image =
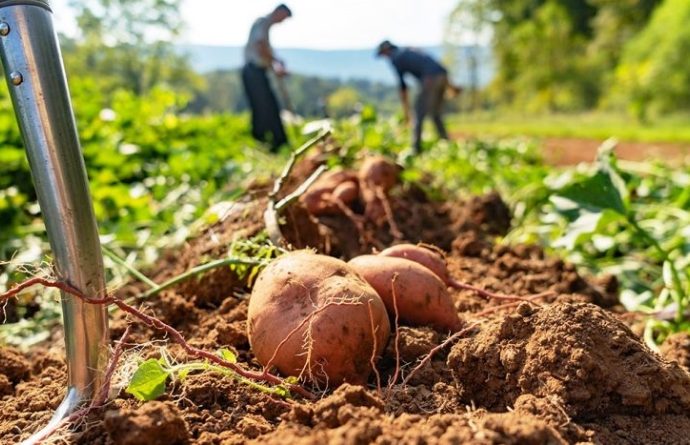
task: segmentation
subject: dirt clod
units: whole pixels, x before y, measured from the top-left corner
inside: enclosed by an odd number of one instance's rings
[[[688,372],[690,372],[690,334],[683,332],[679,333],[673,334],[667,338],[661,346],[661,355],[666,359],[670,361],[675,361]]]
[[[16,349],[5,347],[0,349],[0,375],[4,375],[8,381],[15,384],[29,376],[31,368],[30,362],[20,353]]]
[[[190,443],[187,426],[178,409],[175,405],[170,403],[153,401],[146,403],[139,408],[134,410],[126,409],[112,410],[105,413],[104,424],[107,435],[115,445],[185,445]]]

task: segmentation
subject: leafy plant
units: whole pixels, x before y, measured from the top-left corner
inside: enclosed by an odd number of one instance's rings
[[[195,372],[213,372],[231,378],[259,391],[284,398],[292,397],[287,385],[296,383],[296,379],[286,379],[285,384],[272,387],[264,385],[237,375],[232,370],[207,362],[194,362],[174,364],[164,351],[159,359],[149,359],[141,363],[132,376],[125,391],[140,400],[145,401],[154,400],[166,393],[168,381],[182,381]],[[217,354],[229,363],[237,363],[237,358],[235,353],[227,349],[220,349]]]
[[[686,174],[662,165],[651,166],[623,163],[630,168],[621,168],[612,151],[615,144],[611,141],[603,146],[591,171],[568,170],[546,179],[549,189],[549,200],[522,226],[509,235],[508,241],[536,239],[562,253],[575,263],[594,272],[607,272],[616,275],[622,283],[621,301],[631,310],[641,310],[650,314],[645,337],[651,345],[663,339],[669,333],[687,328],[686,318],[689,301],[688,285],[690,281],[688,270],[690,248],[681,232],[690,219],[685,187],[668,180],[669,176]]]

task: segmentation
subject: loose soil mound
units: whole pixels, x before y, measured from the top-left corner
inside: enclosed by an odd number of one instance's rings
[[[495,411],[501,411],[513,406],[520,395],[529,394],[558,401],[569,416],[579,419],[591,419],[610,414],[681,414],[690,411],[690,376],[675,363],[668,363],[653,353],[621,322],[594,305],[582,303],[557,303],[538,309],[530,309],[509,315],[485,325],[474,337],[460,340],[453,348],[448,358],[448,363],[463,401]]]
[[[407,241],[433,243],[447,251],[451,274],[457,279],[488,290],[521,296],[551,290],[556,293],[537,308],[524,303],[517,307],[498,308],[505,301],[489,301],[466,290],[451,293],[458,311],[468,325],[477,323],[450,347],[438,349],[445,336],[428,328],[399,327],[397,352],[394,339],[387,346],[379,365],[382,386],[379,390],[373,377],[366,387],[343,385],[314,402],[276,399],[233,380],[209,373],[195,374],[172,384],[157,402],[140,403],[119,389],[113,400],[65,438],[68,443],[96,445],[176,443],[196,445],[366,443],[390,444],[407,443],[533,444],[591,443],[618,444],[690,443],[690,376],[676,363],[668,362],[651,352],[620,320],[615,278],[582,278],[573,266],[547,256],[537,246],[495,246],[492,235],[505,233],[511,222],[505,205],[496,194],[444,203],[430,200],[419,188],[404,185],[390,195],[396,221]],[[146,302],[147,310],[181,331],[193,345],[212,351],[222,347],[236,350],[239,362],[258,369],[246,338],[247,284],[225,267],[188,281]],[[16,443],[44,425],[63,396],[66,378],[60,337],[47,348],[26,354],[0,347],[0,443]],[[210,259],[227,255],[231,240],[253,236],[263,228],[264,193],[233,206],[225,216],[186,245],[164,256],[149,275],[159,282]],[[353,222],[344,217],[313,218],[296,205],[287,216],[283,232],[295,247],[310,246],[345,259],[394,242],[389,227],[366,227],[371,243],[361,243]],[[139,324],[130,339],[131,344],[155,341],[137,352],[144,357],[158,357],[164,337]],[[125,316],[114,314],[112,338],[118,338],[125,328]],[[396,371],[409,380],[406,386],[386,384]],[[188,359],[178,346],[167,345],[168,353],[176,360]],[[138,284],[117,291],[123,298],[141,290]],[[434,357],[412,375],[412,370],[433,349]],[[683,361],[678,353],[667,352],[667,357]],[[300,184],[309,168],[291,183]],[[671,345],[667,351],[688,350]]]
[[[675,361],[688,372],[690,372],[690,336],[686,333],[677,333],[668,337],[662,345],[661,348],[661,354],[666,360]]]

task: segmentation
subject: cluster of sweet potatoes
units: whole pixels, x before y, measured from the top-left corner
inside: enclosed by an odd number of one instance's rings
[[[248,313],[248,335],[252,349],[258,361],[267,368],[274,367],[285,375],[301,377],[314,383],[329,385],[366,382],[379,356],[387,344],[394,321],[413,326],[428,326],[445,333],[459,330],[462,324],[447,289],[449,279],[444,258],[440,252],[427,247],[405,244],[395,246],[376,254],[356,257],[348,262],[307,251],[296,251],[277,258],[260,273],[252,290]]]
[[[300,200],[311,214],[317,216],[337,214],[347,212],[357,202],[362,202],[364,209],[364,217],[376,223],[381,222],[385,216],[385,201],[389,192],[398,182],[400,167],[384,156],[370,156],[365,159],[358,170],[339,169],[330,171],[324,174],[301,196]]]

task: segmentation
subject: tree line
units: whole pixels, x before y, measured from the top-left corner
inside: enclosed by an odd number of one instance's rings
[[[474,36],[490,34],[496,69],[495,79],[483,93],[484,105],[511,107],[534,112],[587,110],[596,108],[626,110],[642,121],[650,115],[689,110],[690,106],[690,65],[686,62],[690,46],[690,3],[686,0],[461,0],[449,19],[449,31]]]

